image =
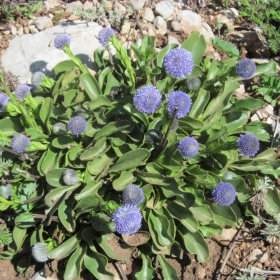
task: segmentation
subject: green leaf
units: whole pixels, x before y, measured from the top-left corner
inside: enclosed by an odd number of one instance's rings
[[[199,64],[199,62],[203,56],[206,50],[207,46],[206,40],[205,39],[203,35],[202,35],[197,31],[196,31],[191,34],[191,35],[187,40],[182,43],[181,48],[185,49],[191,52],[192,55],[195,62],[195,64]]]
[[[96,237],[98,244],[105,252],[110,258],[117,260],[128,260],[131,255],[132,251],[132,249],[130,248],[123,248],[119,243],[119,241],[117,237],[112,233],[110,234],[104,234],[99,237]]]
[[[52,146],[59,149],[68,149],[72,146],[76,146],[79,144],[75,141],[74,141],[72,137],[66,136],[57,136],[52,142]]]
[[[234,227],[237,220],[236,214],[234,212],[231,208],[230,206],[221,206],[215,203],[210,205],[211,210],[214,214],[213,220],[214,218],[214,223],[219,225],[222,227],[227,226]]]
[[[214,47],[215,47],[229,55],[229,56],[234,57],[239,57],[239,52],[237,48],[232,44],[218,37],[214,37],[216,38],[210,38],[210,41],[213,43]]]
[[[114,279],[114,275],[110,272],[107,269],[108,262],[107,258],[103,255],[97,252],[93,245],[89,247],[90,249],[84,257],[84,264],[87,269],[96,277],[96,279],[108,280],[112,280]]]
[[[80,75],[80,81],[81,85],[85,90],[90,100],[95,100],[99,97],[98,96],[102,94],[101,90],[98,83],[95,78],[91,75],[87,73],[84,73]]]
[[[264,196],[263,201],[264,202],[263,206],[267,213],[268,213],[271,215],[275,215],[279,213],[280,213],[280,201],[279,194],[276,187],[272,191],[270,188]]]
[[[221,124],[227,127],[228,131],[228,132],[232,132],[243,125],[244,124],[245,124],[249,116],[249,112],[235,111],[233,112],[231,112],[224,115],[221,120]]]
[[[90,212],[96,209],[96,206],[97,208],[99,204],[101,199],[97,194],[91,194],[87,196],[80,199],[74,209],[76,213],[76,218],[83,213]]]
[[[132,122],[128,121],[124,120],[125,121],[110,122],[110,123],[106,125],[95,134],[94,139],[96,141],[103,137],[109,136],[110,135],[116,132],[125,130],[126,128],[130,127],[131,123]]]
[[[180,280],[176,271],[174,267],[167,261],[163,255],[157,255],[157,257],[161,267],[164,280]]]
[[[43,174],[47,174],[48,173],[53,169],[57,168],[59,165],[61,158],[63,155],[62,151],[60,151],[57,149],[51,146],[50,146],[46,152],[46,153],[43,160],[42,161],[40,168]]]
[[[8,137],[13,136],[17,134],[22,133],[24,132],[24,128],[21,123],[19,118],[10,118],[6,117],[0,120],[0,130],[4,135]]]
[[[26,231],[28,230],[20,228],[15,226],[12,233],[13,235],[13,239],[15,243],[16,247],[16,252],[17,252],[21,249],[23,244],[26,237]]]
[[[81,270],[82,270],[83,259],[86,252],[86,246],[80,246],[79,243],[76,249],[69,259],[66,266],[65,271],[63,276],[65,280],[75,280],[79,278]]]
[[[58,213],[59,219],[62,224],[66,229],[69,232],[74,232],[75,230],[76,225],[76,221],[74,218],[74,211],[73,211],[75,200],[73,197],[66,198],[68,199],[63,200],[58,209]]]
[[[49,172],[46,176],[47,183],[52,186],[55,187],[61,187],[65,186],[62,179],[63,175],[63,173],[68,169],[66,168],[61,168],[57,169],[54,169]]]
[[[181,228],[178,230],[179,234],[183,240],[186,248],[190,253],[197,255],[197,258],[200,263],[208,260],[210,255],[208,246],[200,232],[197,232],[193,233],[184,228]]]
[[[102,172],[107,170],[114,161],[116,159],[110,154],[103,154],[99,157],[94,159],[93,161],[89,162],[88,161],[87,168],[89,173],[93,175],[98,175]]]
[[[44,124],[50,133],[51,130],[51,127],[49,121],[51,115],[53,110],[53,101],[50,97],[46,97],[41,106],[40,113],[39,111],[39,116],[41,120]]]
[[[92,194],[98,193],[97,192],[102,186],[102,181],[96,182],[92,180],[79,192],[79,193],[75,195],[75,199],[78,200],[79,200],[88,196]]]
[[[148,255],[146,255],[143,253],[141,254],[142,262],[142,269],[138,272],[135,275],[136,279],[139,280],[150,280],[154,279],[155,274],[155,270],[152,265],[152,262]]]
[[[224,85],[223,91],[216,97],[215,98],[211,100],[203,114],[203,116],[204,120],[207,116],[214,115],[217,111],[222,110],[226,107],[230,99],[233,92],[239,87],[239,83],[235,81],[226,81]]]
[[[196,118],[197,118],[203,113],[204,109],[208,102],[210,98],[210,92],[205,90],[202,88],[200,88],[199,92],[189,114],[189,117]]]
[[[51,259],[54,259],[58,261],[65,258],[69,256],[71,252],[73,252],[77,246],[80,240],[80,234],[75,234],[75,235],[68,239],[57,247],[52,250],[48,253],[48,257]]]
[[[166,202],[167,208],[173,218],[177,219],[180,223],[190,231],[192,232],[196,232],[198,230],[199,226],[198,222],[197,221],[194,217],[191,211],[184,206],[181,205],[173,201],[167,200]]]
[[[199,229],[201,232],[203,236],[208,238],[212,235],[217,235],[217,236],[221,235],[222,231],[222,229],[219,225],[212,223],[205,225],[201,225]]]
[[[141,148],[140,148],[129,152],[120,157],[114,165],[110,168],[109,168],[108,172],[118,172],[131,169],[140,165],[144,164],[149,157],[150,155],[149,151],[145,149]]]
[[[279,160],[270,161],[269,163],[269,167],[260,171],[264,174],[268,174],[273,175],[277,180],[280,176],[280,160],[278,159]]]
[[[15,221],[15,225],[18,227],[23,229],[31,227],[35,225],[35,221],[32,214],[27,212],[26,213],[22,213],[16,217]]]
[[[94,146],[88,149],[84,150],[84,151],[80,156],[80,160],[83,161],[87,161],[92,160],[97,157],[101,155],[103,152],[107,151],[110,147],[110,146],[107,142],[105,137],[103,137],[96,142]]]
[[[115,91],[118,90],[120,85],[118,81],[114,76],[111,71],[107,76],[107,79],[106,88],[104,92],[105,97],[106,96],[110,95],[111,91]]]
[[[129,104],[125,104],[123,107],[126,111],[130,113],[130,115],[131,115],[136,118],[137,122],[138,120],[142,121],[147,127],[148,123],[149,123],[147,118],[145,114],[140,112],[136,109],[134,105],[127,103]]]
[[[205,223],[210,223],[213,219],[213,213],[208,205],[202,205],[198,206],[194,206],[190,208],[190,210],[192,213],[195,219],[200,222]]]
[[[134,182],[137,179],[134,176],[132,171],[122,171],[120,177],[114,180],[113,183],[113,187],[116,191],[120,191],[124,190],[127,186],[128,185]]]
[[[70,71],[74,68],[76,68],[76,67],[75,63],[71,60],[64,60],[66,61],[59,62],[53,69],[54,72],[57,76],[60,73],[68,71]]]

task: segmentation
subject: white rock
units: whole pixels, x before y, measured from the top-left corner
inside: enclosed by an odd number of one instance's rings
[[[28,20],[28,24],[27,25],[29,26],[34,24],[34,20],[33,19],[29,19],[31,20]]]
[[[181,19],[181,31],[182,31],[186,34],[188,34],[190,29],[194,30],[198,30],[200,28],[201,24],[201,16],[198,14],[188,10],[182,10],[184,11],[180,11]],[[178,17],[177,18],[178,20]]]
[[[53,26],[53,23],[51,19],[47,17],[41,17],[37,19],[36,19],[34,23],[37,29],[41,31],[45,29]]]
[[[264,109],[265,112],[271,115],[275,114],[274,113],[274,107],[272,105],[268,104]]]
[[[178,31],[177,32],[181,30],[181,23],[177,21],[172,21],[171,26],[174,31]]]
[[[210,38],[214,38],[214,33],[212,31],[211,27],[205,22],[203,22],[198,30],[205,38],[207,42],[208,40],[209,42]]]
[[[162,36],[166,34],[167,32],[167,24],[165,21],[164,24],[158,29],[156,29],[156,33],[158,36]]]
[[[257,262],[263,263],[268,260],[268,255],[267,253],[263,253],[260,249],[254,249],[250,254],[248,258],[248,262],[259,261]]]
[[[255,114],[249,119],[252,121],[260,121],[260,119],[257,114]]]
[[[24,34],[29,34],[30,32],[29,28],[28,27],[24,27]]]
[[[37,28],[36,29],[35,25],[31,25],[29,26],[28,26],[31,33],[34,34],[38,33],[39,32]]]
[[[131,28],[131,24],[127,21],[128,22],[125,22],[122,26],[120,34],[124,35],[129,33],[129,32]]]
[[[11,34],[13,35],[17,35],[17,31],[16,27],[12,25],[10,29],[11,29]]]
[[[11,31],[9,30],[5,30],[1,32],[5,35],[7,35],[11,33]]]
[[[87,10],[93,8],[93,3],[89,1],[86,1],[83,6],[85,10]]]
[[[152,9],[151,9],[147,7],[143,9],[142,15],[143,19],[149,22],[153,22],[153,21],[155,17],[153,12]]]
[[[131,0],[130,2],[136,11],[140,10],[144,7],[146,0]]]
[[[119,13],[120,16],[124,16],[127,12],[127,8],[123,5],[118,2],[117,3],[116,9],[120,12]]]
[[[218,236],[214,235],[213,234],[213,239],[214,239],[219,242],[223,244],[224,245],[228,245],[236,234],[237,230],[238,229],[233,228],[227,229],[224,228],[222,231],[221,235]]]
[[[17,34],[20,36],[24,35],[23,34],[23,27],[22,26],[18,28]]]
[[[156,28],[158,29],[165,24],[165,23],[164,19],[160,16],[157,16],[154,20],[154,22],[153,22]]]
[[[44,6],[47,11],[55,7],[60,5],[59,0],[46,0],[48,1],[44,1]]]
[[[228,19],[234,21],[236,21],[239,15],[238,9],[237,11],[235,8],[231,8],[229,9],[228,9],[224,11],[223,12],[224,15],[227,16]]]
[[[171,17],[173,15],[174,11],[174,7],[171,2],[172,1],[162,1],[157,4],[155,8],[155,13],[160,15],[161,16],[165,19],[167,19]]]
[[[173,37],[175,36],[168,35],[168,44],[176,44],[180,45],[180,44],[177,38]]]
[[[65,16],[70,16],[72,13],[73,9],[79,7],[83,7],[83,5],[80,1],[77,1],[67,4],[65,12],[64,11]]]
[[[99,31],[103,28],[95,22],[76,21],[76,22],[67,26],[63,25],[54,26],[33,35],[29,34],[14,38],[10,43],[8,48],[2,57],[2,66],[5,71],[9,71],[18,77],[19,80],[22,84],[30,82],[32,73],[40,71],[48,75],[50,75],[53,68],[58,63],[64,60],[69,60],[68,56],[61,50],[56,49],[53,44],[53,41],[58,34],[62,33],[66,33],[70,35],[72,39],[70,46],[74,54],[80,56],[82,62],[86,64],[89,68],[93,68],[93,52],[101,45],[97,39]]]
[[[50,14],[49,12],[48,17],[52,19],[54,16],[51,12]]]

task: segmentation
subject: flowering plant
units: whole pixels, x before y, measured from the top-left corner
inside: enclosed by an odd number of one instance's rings
[[[276,189],[269,189],[263,196],[262,210],[252,206],[250,199],[257,191],[256,181],[266,175],[279,178],[279,161],[273,148],[266,148],[272,133],[270,126],[260,122],[248,122],[249,112],[265,105],[263,101],[251,98],[239,100],[233,95],[243,79],[261,75],[275,75],[277,66],[273,61],[259,66],[253,65],[245,69],[236,56],[223,61],[216,61],[204,56],[207,41],[196,31],[178,49],[176,44],[168,45],[157,53],[155,38],[147,37],[143,39],[140,47],[133,43],[128,51],[120,43],[113,32],[105,31],[98,36],[103,45],[94,52],[94,62],[98,69],[96,76],[71,53],[71,38],[60,35],[55,41],[56,47],[68,54],[71,60],[61,62],[53,69],[55,74],[52,78],[41,75],[39,88],[38,79],[31,93],[22,94],[20,99],[2,83],[7,96],[1,105],[0,138],[6,145],[1,147],[4,158],[12,160],[13,165],[9,173],[2,172],[1,183],[13,186],[9,195],[0,196],[0,209],[6,215],[14,215],[15,219],[6,219],[7,223],[13,230],[13,241],[0,255],[2,259],[23,258],[22,246],[32,251],[37,260],[37,246],[39,259],[46,261],[68,259],[63,279],[77,279],[83,266],[98,279],[113,279],[113,274],[108,270],[107,263],[132,258],[132,249],[137,246],[137,257],[142,260],[142,269],[135,274],[136,279],[154,279],[152,257],[156,255],[164,276],[170,279],[179,279],[174,268],[166,261],[166,256],[178,257],[182,249],[194,254],[199,262],[207,261],[210,252],[204,239],[214,234],[219,235],[224,227],[236,227],[245,216],[252,216],[255,222],[259,222],[259,209],[270,215],[280,211],[280,199]],[[113,47],[117,50],[115,55],[105,56],[106,49]],[[23,262],[28,267],[32,259]]]

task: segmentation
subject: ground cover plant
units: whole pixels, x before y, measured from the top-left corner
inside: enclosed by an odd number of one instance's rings
[[[14,92],[10,92],[1,75],[1,84],[4,90],[0,95],[1,184],[0,191],[0,207],[5,225],[0,232],[0,240],[5,246],[0,259],[17,259],[17,270],[22,274],[33,261],[41,262],[62,261],[65,266],[64,279],[77,279],[82,269],[86,268],[98,279],[114,279],[107,267],[108,262],[124,261],[134,257],[142,261],[141,269],[134,275],[138,279],[155,279],[155,262],[160,265],[162,277],[166,279],[179,279],[175,269],[166,261],[166,256],[178,258],[184,250],[194,254],[199,262],[207,261],[210,252],[204,239],[214,234],[219,235],[224,227],[237,227],[247,215],[257,224],[262,223],[264,218],[277,218],[280,208],[279,191],[273,186],[260,188],[260,181],[279,178],[279,162],[275,150],[270,144],[272,133],[271,126],[261,122],[249,122],[250,111],[262,108],[265,102],[252,98],[238,100],[232,95],[243,80],[258,76],[276,75],[276,63],[272,61],[258,66],[250,59],[238,60],[237,50],[228,52],[230,59],[222,61],[216,61],[204,56],[207,41],[196,31],[179,47],[175,44],[169,45],[157,53],[154,36],[144,38],[140,46],[132,44],[129,50],[124,49],[111,28],[103,28],[99,34],[100,46],[93,55],[97,72],[95,76],[71,51],[71,38],[66,34],[59,34],[54,41],[54,46],[67,54],[70,59],[54,66],[54,77],[47,77],[42,73],[33,73],[32,85],[21,85]],[[113,54],[112,47],[117,51]]]

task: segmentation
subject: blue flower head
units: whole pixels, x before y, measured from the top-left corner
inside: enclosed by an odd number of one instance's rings
[[[258,138],[253,135],[254,134],[248,133],[244,135],[240,135],[239,139],[238,140],[238,149],[239,149],[241,154],[246,156],[249,157],[254,157],[259,150],[260,146],[260,144]]]
[[[217,185],[212,193],[214,199],[219,205],[223,206],[227,206],[233,203],[236,197],[236,191],[233,185],[229,183],[225,182],[222,182]]]
[[[68,170],[64,171],[63,176],[63,180],[64,184],[65,184],[69,186],[71,186],[76,185],[79,181],[79,177],[76,171],[72,169],[66,169]]]
[[[189,95],[186,93],[179,91],[173,91],[175,92],[170,92],[167,98],[167,105],[168,105],[167,109],[170,115],[172,116],[176,108],[178,108],[178,110],[176,116],[177,118],[181,118],[185,116],[189,113],[190,110],[192,105],[192,101]]]
[[[136,91],[136,92],[133,99],[133,103],[139,111],[143,113],[150,114],[154,113],[159,107],[161,103],[162,94],[158,91],[156,87],[152,86],[144,86]]]
[[[5,197],[3,198],[8,199],[12,194],[12,185],[8,184],[9,185],[0,186],[0,196]]]
[[[72,134],[77,136],[82,133],[87,129],[87,123],[85,119],[83,117],[79,116],[74,116],[76,117],[71,118],[68,123],[68,127]]]
[[[189,91],[193,91],[195,92],[199,90],[201,85],[201,80],[197,77],[192,77],[188,79],[186,83],[189,90]]]
[[[49,259],[47,255],[48,254],[48,250],[44,243],[36,243],[32,248],[32,255],[34,259],[38,262],[45,262]]]
[[[28,137],[22,134],[18,134],[13,137],[11,141],[11,149],[18,153],[23,153],[26,149],[27,147],[30,143],[30,141]]]
[[[190,137],[185,137],[179,142],[178,149],[179,153],[186,159],[191,158],[197,155],[199,150],[199,145],[197,141],[194,138]]]
[[[40,72],[37,72],[33,73],[33,74],[31,78],[31,81],[32,85],[36,88],[40,87],[40,85],[42,81],[45,76],[44,73]]]
[[[112,220],[115,224],[116,230],[119,234],[132,234],[136,232],[140,229],[142,221],[142,217],[141,213],[135,205],[134,205],[127,204],[122,207],[118,208],[118,210],[114,212],[112,216]]]
[[[165,56],[164,61],[164,66],[167,72],[172,76],[176,78],[183,78],[191,74],[194,66],[194,63],[193,58],[190,52],[184,49],[174,48],[176,49],[173,49]]]
[[[116,34],[116,31],[115,30],[111,28],[106,27],[102,29],[101,30],[98,35],[98,37],[99,41],[102,46],[106,47],[107,44],[109,39],[111,38],[111,36]]]
[[[125,204],[129,204],[137,206],[138,205],[144,200],[144,196],[143,191],[138,185],[130,184],[123,190],[122,197]]]
[[[6,106],[8,102],[10,99],[7,94],[3,93],[0,93],[0,112],[3,112],[3,110]]]
[[[240,61],[237,66],[236,69],[237,74],[241,77],[245,79],[249,79],[255,74],[256,70],[256,66],[254,62],[250,59],[246,59]]]
[[[71,37],[67,34],[58,34],[54,40],[54,44],[55,48],[60,49],[62,49],[65,45],[70,43],[71,41]]]
[[[19,101],[20,100],[21,100],[25,98],[25,97],[30,91],[32,87],[25,84],[19,86],[15,89],[14,93]]]

